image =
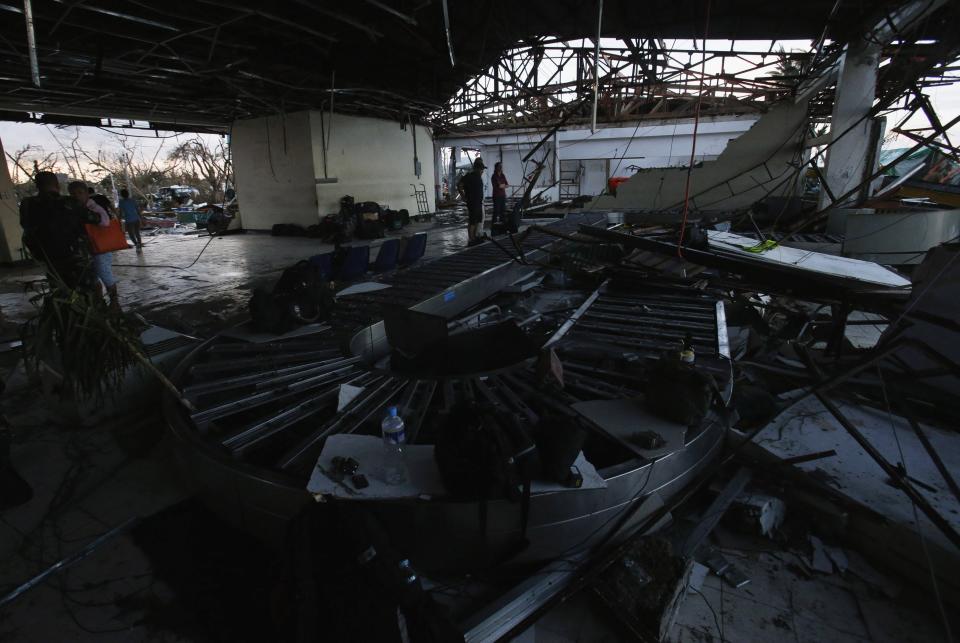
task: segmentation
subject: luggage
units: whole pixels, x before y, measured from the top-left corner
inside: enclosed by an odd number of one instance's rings
[[[316,267],[306,260],[302,260],[291,266],[285,269],[273,289],[273,293],[295,293],[303,291],[316,289],[320,287],[321,280]]]
[[[354,212],[364,218],[375,219],[379,219],[382,211],[381,206],[376,202],[361,202],[354,205]],[[374,215],[372,216],[365,216],[367,215]]]
[[[294,329],[300,324],[287,300],[263,289],[257,288],[250,300],[249,307],[254,328],[259,332],[277,334],[282,334]]]
[[[394,230],[400,230],[403,226],[402,217],[400,212],[386,208],[383,212],[382,219],[383,223],[387,229]]]
[[[367,240],[385,238],[384,224],[378,220],[363,220],[360,223],[356,231],[356,237],[360,239]]]
[[[682,362],[675,356],[667,356],[659,359],[648,372],[645,392],[646,406],[656,415],[666,420],[687,426],[693,426],[701,423],[708,412],[716,390],[716,385],[711,376],[700,370],[695,365]]]
[[[486,500],[505,498],[515,501],[520,500],[521,488],[530,478],[529,463],[534,447],[511,416],[477,404],[463,403],[452,409],[436,440],[434,456],[444,484],[450,493],[459,499]]]
[[[255,329],[261,332],[280,334],[290,331],[300,325],[317,321],[328,316],[333,304],[332,292],[323,284],[323,277],[316,266],[307,261],[301,261],[283,271],[272,292],[261,289],[256,289],[249,303],[252,321]]]
[[[120,221],[116,219],[110,219],[109,225],[105,228],[95,224],[85,224],[87,235],[89,239],[92,253],[97,255],[129,248]]]
[[[292,236],[303,237],[307,236],[307,230],[302,226],[295,224],[281,224],[273,224],[271,231],[272,236]]]

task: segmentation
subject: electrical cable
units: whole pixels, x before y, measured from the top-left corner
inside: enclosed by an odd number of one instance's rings
[[[692,173],[694,165],[702,99],[706,84],[705,66],[707,58],[707,40],[710,22],[711,0],[706,0],[706,15],[703,40],[703,47],[704,51],[701,63],[701,83],[697,98],[694,117],[694,125],[691,144],[691,152],[685,182],[684,197],[682,213],[682,217],[677,246],[677,257],[683,258],[682,247],[689,211],[689,201]]]
[[[881,227],[859,236],[853,237],[844,237],[844,243],[851,241],[856,241],[868,238],[876,234],[883,232],[888,229],[895,226],[900,223],[913,216],[924,214],[924,211],[915,211],[913,212],[909,212],[889,223]]]
[[[164,268],[180,270],[188,270],[196,264],[212,241],[219,237],[216,235],[210,235],[210,238],[193,261],[185,267],[176,266],[165,264],[113,264],[114,267],[149,268]]]
[[[185,136],[186,134],[182,132],[164,136],[154,135],[154,136],[130,134],[125,131],[117,132],[102,126],[95,126],[96,128],[112,135],[134,138],[142,138],[154,140],[162,140],[172,138],[177,138],[181,136]],[[129,128],[116,127],[116,129],[124,130]]]
[[[628,153],[631,146],[634,140],[642,122],[638,120],[633,132],[627,142],[624,149],[623,153],[619,159],[616,166],[612,172],[611,171],[611,176],[615,176],[615,174],[618,170],[624,159]]]
[[[717,614],[713,607],[705,595],[699,590],[691,586],[690,589],[702,598],[712,615],[721,643],[724,643],[723,631],[720,624]],[[722,603],[722,596],[721,598],[721,605]],[[721,583],[723,582],[721,578]],[[722,583],[721,588],[722,590]]]
[[[908,264],[912,261],[918,258],[927,254],[931,250],[940,245],[944,245],[953,243],[960,240],[960,234],[948,240],[943,242],[942,242],[933,248],[927,249],[929,250],[920,251],[908,256],[905,258],[900,260],[900,265]]]

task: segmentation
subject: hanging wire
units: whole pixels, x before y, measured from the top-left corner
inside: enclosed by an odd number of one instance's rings
[[[698,93],[694,117],[694,126],[692,135],[690,159],[686,174],[681,224],[677,247],[677,255],[682,258],[682,245],[689,212],[689,198],[692,174],[694,164],[702,100],[706,84],[705,66],[707,59],[707,42],[710,20],[711,0],[706,1],[706,15],[703,40],[703,55],[701,65],[701,85]]]

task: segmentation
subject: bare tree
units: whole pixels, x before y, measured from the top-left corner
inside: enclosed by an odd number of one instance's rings
[[[51,127],[48,124],[46,127],[51,136],[57,143],[60,148],[60,158],[65,165],[68,173],[72,176],[80,179],[86,181],[86,176],[84,170],[84,163],[82,159],[83,154],[78,141],[79,137],[79,127],[73,127],[73,136],[68,145],[66,144],[56,135]],[[65,127],[59,127],[56,129],[65,129]]]
[[[102,145],[93,153],[88,152],[79,147],[79,151],[90,168],[90,173],[103,183],[112,177],[115,185],[127,188],[134,195],[146,199],[155,187],[172,179],[173,175],[172,169],[168,164],[162,167],[157,163],[164,145],[160,145],[149,160],[144,156],[142,147],[126,136],[118,134],[117,139],[120,149],[105,149]]]
[[[26,145],[12,153],[4,152],[13,164],[11,179],[14,185],[28,182],[37,171],[55,171],[58,158],[56,153],[45,153],[42,147],[31,145]]]
[[[214,140],[199,136],[188,139],[173,137],[179,143],[172,151],[163,139],[158,146],[146,147],[140,143],[140,137],[114,133],[115,139],[93,149],[84,145],[79,128],[47,128],[58,147],[50,153],[35,145],[27,145],[6,155],[10,162],[11,177],[15,185],[23,185],[22,196],[31,191],[30,178],[39,170],[62,171],[71,177],[101,184],[105,192],[112,187],[128,189],[133,196],[142,198],[149,202],[150,196],[158,187],[175,183],[185,184],[199,189],[204,200],[216,202],[223,198],[223,192],[232,172],[229,157],[229,148],[224,139]]]
[[[216,202],[223,199],[225,185],[230,176],[231,168],[228,146],[223,138],[216,138],[215,143],[209,144],[202,138],[198,136],[178,145],[168,156],[168,161],[186,174],[192,174],[197,177],[203,182],[208,200]]]

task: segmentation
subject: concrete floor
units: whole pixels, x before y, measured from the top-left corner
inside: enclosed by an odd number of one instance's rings
[[[193,492],[176,465],[156,407],[150,406],[89,428],[66,423],[36,389],[21,378],[7,377],[15,368],[15,353],[0,353],[0,366],[9,385],[0,400],[0,407],[12,434],[11,460],[35,493],[29,503],[0,512],[0,596],[131,517],[144,521],[97,549],[88,559],[29,591],[13,604],[0,609],[0,641],[170,641],[247,640],[244,630],[261,626],[217,612],[220,601],[230,613],[246,600],[259,601],[263,594],[232,596],[222,586],[196,597],[191,569],[172,574],[157,569],[177,568],[166,559],[172,548],[193,566],[189,553],[196,540],[219,539],[196,555],[207,565],[219,565],[208,574],[218,582],[234,568],[249,571],[228,561],[210,561],[210,551],[242,556],[259,545],[213,518],[203,507],[189,505]],[[131,250],[119,252],[114,261],[123,306],[160,325],[203,338],[247,318],[246,306],[254,286],[271,286],[285,267],[333,247],[315,240],[250,233],[211,238],[194,234],[159,234],[146,238],[142,256]],[[44,278],[40,266],[0,267],[0,331],[3,337],[17,338],[20,325],[33,314],[29,285]],[[466,246],[466,228],[455,214],[429,223],[412,223],[402,234],[428,232],[426,258],[452,253]],[[158,544],[155,534],[169,524],[183,525],[173,536],[190,534],[188,543]],[[210,632],[209,622],[230,621]],[[374,256],[380,240],[369,242]],[[246,611],[264,613],[251,603]]]
[[[145,250],[139,255],[132,249],[114,253],[114,267],[123,308],[141,313],[150,322],[181,332],[202,337],[247,317],[245,309],[253,289],[259,286],[271,287],[285,267],[312,255],[330,251],[334,247],[314,239],[270,236],[266,233],[250,232],[220,237],[210,237],[205,234],[155,234],[144,239]],[[30,285],[43,279],[43,269],[36,265],[0,268],[0,333],[9,337],[17,335],[17,327],[31,316],[34,310],[28,298]],[[467,239],[465,225],[456,214],[438,216],[434,222],[413,222],[402,231],[403,235],[427,231],[428,241],[425,259],[455,252],[465,246]],[[371,245],[371,261],[382,240],[356,241],[350,245]]]

